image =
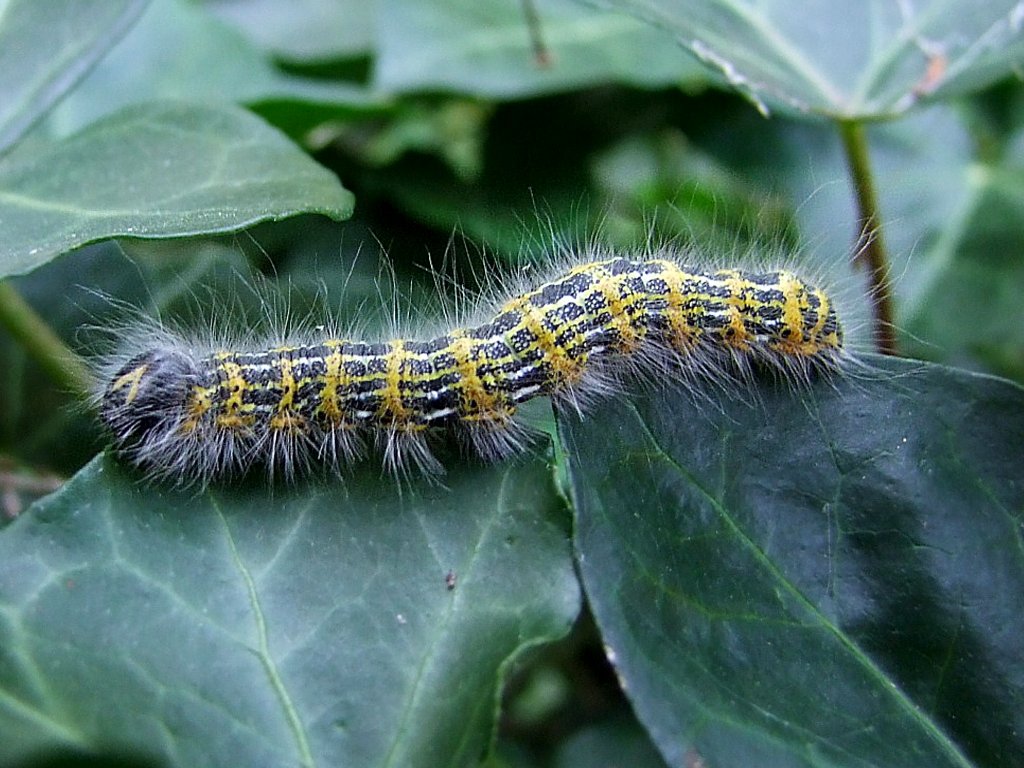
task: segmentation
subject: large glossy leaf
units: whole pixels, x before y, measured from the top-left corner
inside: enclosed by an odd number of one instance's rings
[[[540,35],[552,59],[546,66],[537,62],[531,43],[531,33],[521,0],[454,0],[442,3],[425,3],[414,0],[378,0],[378,46],[375,81],[380,89],[398,91],[432,89],[454,90],[488,96],[519,97],[605,82],[626,82],[647,86],[709,81],[702,67],[673,43],[671,37],[625,16],[607,15],[582,8],[570,0],[551,0],[536,4]]]
[[[848,119],[877,117],[902,113],[924,97],[938,98],[979,88],[1015,71],[1024,54],[1024,12],[1017,0],[922,0],[918,2],[883,0],[819,0],[795,5],[787,0],[580,0],[644,18],[672,33],[682,45],[720,72],[763,110],[775,107]]]
[[[407,485],[400,490],[376,469],[321,488],[212,490],[198,495],[144,488],[109,460],[96,460],[57,494],[40,502],[0,533],[0,740],[6,759],[61,745],[89,751],[125,749],[158,757],[168,765],[323,765],[402,766],[475,765],[488,746],[504,664],[518,649],[564,634],[579,609],[579,591],[572,567],[565,513],[545,461],[454,471],[443,486]]]
[[[695,400],[674,386],[609,404],[581,423],[569,417],[562,424],[577,514],[576,542],[585,588],[612,660],[637,711],[670,765],[680,765],[691,745],[712,766],[928,767],[1024,765],[1024,482],[1024,390],[1012,383],[935,366],[870,358],[871,376],[820,383],[806,391],[767,387],[753,395]]]
[[[259,221],[281,219],[303,212],[321,213],[340,220],[350,216],[354,200],[332,173],[320,166],[276,130],[242,109],[169,103],[154,103],[127,109],[66,140],[10,156],[0,166],[0,276],[25,273],[61,253],[87,243],[116,236],[169,237],[238,230]]]
[[[35,122],[105,54],[110,47],[134,22],[150,0],[50,0],[46,3],[35,0],[7,0],[0,4],[0,153],[10,146]]]

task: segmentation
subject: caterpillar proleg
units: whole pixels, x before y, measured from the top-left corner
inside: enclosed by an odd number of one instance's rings
[[[522,449],[530,433],[517,414],[524,402],[544,396],[582,409],[590,398],[612,391],[628,374],[698,380],[740,374],[760,365],[801,377],[837,368],[844,356],[843,332],[831,295],[790,270],[754,271],[689,267],[669,251],[633,257],[594,258],[570,267],[496,304],[479,322],[449,329],[428,338],[366,341],[324,330],[262,346],[256,344],[204,349],[165,329],[104,374],[97,394],[101,417],[119,454],[153,477],[184,484],[203,484],[262,463],[275,475],[290,477],[318,467],[337,473],[372,445],[383,454],[386,467],[393,472],[415,465],[428,474],[444,471],[431,445],[449,434],[485,460],[499,460]]]

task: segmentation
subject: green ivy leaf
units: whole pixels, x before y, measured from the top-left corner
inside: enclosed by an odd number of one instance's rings
[[[112,44],[128,30],[150,0],[51,0],[43,4],[37,0],[8,0],[0,9],[0,154],[13,144],[105,54]]]
[[[218,17],[244,31],[251,39],[278,56],[300,62],[319,62],[371,54],[374,34],[376,1],[368,0],[292,0],[284,5],[276,0],[206,0],[209,11]]]
[[[934,210],[924,211],[928,246],[923,256],[914,300],[901,307],[901,319],[912,338],[907,346],[924,355],[969,356],[988,364],[992,369],[1024,378],[1024,309],[1020,296],[1024,285],[1024,230],[1019,223],[1024,220],[1024,165],[969,163],[952,170],[961,184],[951,216],[942,221]]]
[[[703,401],[672,386],[604,406],[584,421],[561,420],[577,514],[576,543],[584,585],[611,659],[639,716],[670,765],[680,765],[691,746],[712,766],[932,767],[1024,765],[1024,494],[1024,390],[1010,382],[925,364],[868,357],[872,372],[794,392],[785,387]]]
[[[579,609],[579,589],[572,567],[564,505],[554,490],[550,469],[542,459],[455,472],[445,478],[447,486],[397,486],[373,470],[342,483],[285,490],[258,487],[208,491],[195,495],[142,487],[109,460],[96,460],[53,496],[35,505],[0,533],[0,737],[7,760],[56,746],[92,751],[128,750],[161,759],[166,765],[476,765],[488,745],[505,664],[519,649],[565,634]]]
[[[0,163],[0,231],[5,232],[0,248],[0,277],[28,272],[63,252],[91,242],[114,237],[178,237],[204,233],[236,231],[259,221],[281,219],[301,213],[319,213],[341,220],[352,214],[353,198],[333,173],[318,165],[280,133],[246,111],[236,108],[167,103],[154,103],[126,109],[65,140],[35,151],[17,153]]]
[[[321,120],[346,118],[382,110],[382,100],[349,83],[301,77],[282,72],[267,54],[258,49],[241,34],[192,3],[184,0],[154,0],[137,25],[56,109],[45,125],[62,136],[81,129],[90,123],[127,106],[155,100],[184,100],[214,103],[235,103],[275,107],[288,133],[298,136]]]
[[[485,96],[520,97],[606,82],[626,82],[646,86],[677,84],[687,81],[704,85],[710,78],[704,69],[663,33],[623,16],[612,16],[582,9],[571,0],[552,0],[537,5],[539,33],[552,59],[548,64],[538,62],[531,46],[531,33],[521,0],[450,0],[444,3],[425,3],[414,0],[379,0],[378,49],[374,83],[384,91],[451,90]]]
[[[825,0],[795,6],[787,0],[579,0],[590,4],[631,13],[671,32],[682,45],[718,71],[765,112],[771,107],[826,115],[843,119],[875,118],[903,113],[924,98],[942,98],[979,89],[1014,72],[1024,55],[1024,14],[1017,0],[923,0],[916,2]]]

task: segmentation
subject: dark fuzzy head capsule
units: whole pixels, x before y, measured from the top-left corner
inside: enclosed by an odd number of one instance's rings
[[[166,437],[169,430],[177,429],[180,425],[189,391],[196,379],[195,365],[189,356],[176,351],[150,350],[131,359],[112,376],[103,394],[100,412],[102,420],[113,436],[116,447],[120,450],[145,450],[145,446]]]

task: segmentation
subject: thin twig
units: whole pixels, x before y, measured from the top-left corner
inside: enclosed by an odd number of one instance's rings
[[[92,378],[86,365],[54,332],[51,328],[9,283],[0,281],[0,323],[57,384],[78,396],[86,396],[90,392]]]
[[[553,57],[543,38],[540,17],[533,0],[522,0],[523,13],[525,18],[535,61],[538,66],[544,68],[549,67],[553,62]]]
[[[894,314],[892,290],[889,274],[889,264],[880,222],[877,198],[868,153],[866,132],[863,123],[855,121],[843,121],[839,124],[858,207],[860,232],[859,241],[862,245],[858,258],[867,263],[871,288],[870,295],[873,307],[876,349],[883,354],[896,355],[897,349],[894,328]]]

